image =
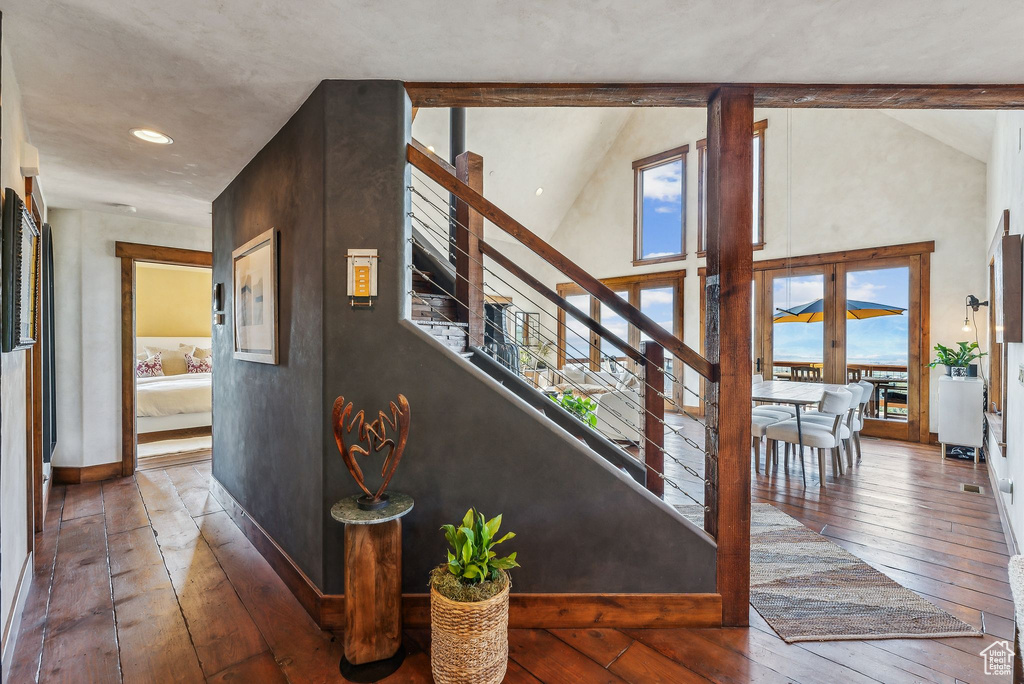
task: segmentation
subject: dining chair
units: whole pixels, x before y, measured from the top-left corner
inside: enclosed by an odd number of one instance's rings
[[[752,449],[754,460],[756,473],[760,474],[760,460],[761,444],[763,439],[766,435],[767,428],[774,424],[789,419],[784,415],[759,415],[753,414],[751,420]],[[765,469],[767,470],[771,451],[765,450]]]
[[[862,369],[858,368],[847,368],[847,377],[849,383],[856,383],[861,381],[862,375]]]
[[[869,409],[869,404],[873,398],[875,386],[866,380],[862,380],[858,383],[861,387],[862,394],[859,407],[854,417],[852,425],[852,439],[856,452],[858,462],[861,461],[862,455],[860,437],[860,433],[864,426]]]
[[[795,366],[791,368],[792,379],[795,381],[806,382],[821,382],[821,368],[812,366]]]
[[[793,412],[786,407],[776,405],[766,404],[758,405],[752,402],[752,416],[784,417],[783,418],[794,416]],[[758,384],[764,381],[763,375],[759,374],[753,374],[752,379],[752,384]]]
[[[799,430],[795,419],[791,419],[769,425],[766,429],[766,435],[768,442],[768,452],[777,464],[777,444],[782,441],[786,446],[787,467],[789,446],[796,445],[803,468],[803,445],[816,450],[821,487],[825,487],[825,463],[824,450],[830,450],[832,458],[833,474],[837,475],[842,473],[840,450],[844,433],[849,435],[849,429],[844,420],[847,416],[853,401],[853,394],[844,388],[836,390],[825,390],[817,407],[818,414],[831,416],[831,425],[825,425],[814,422],[801,422]]]
[[[851,395],[851,404],[844,419],[844,425],[846,429],[841,430],[842,434],[842,449],[846,455],[846,462],[848,466],[853,467],[853,454],[856,417],[862,406],[870,395],[865,396],[863,387],[861,383],[850,383],[845,388]],[[803,421],[815,423],[821,425],[830,425],[832,421],[832,416],[820,413],[815,410],[804,412],[801,417]],[[870,383],[866,383],[870,388]]]

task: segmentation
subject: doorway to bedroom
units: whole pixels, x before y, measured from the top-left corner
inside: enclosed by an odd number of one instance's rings
[[[137,469],[210,459],[212,445],[212,391],[211,306],[212,277],[211,268],[157,263],[141,263],[136,265],[135,284],[135,345],[137,365],[135,379],[137,451]]]
[[[209,460],[212,456],[212,383],[213,363],[211,337],[212,309],[212,261],[210,252],[119,242],[115,248],[122,265],[122,344],[122,474],[129,475],[134,471]]]

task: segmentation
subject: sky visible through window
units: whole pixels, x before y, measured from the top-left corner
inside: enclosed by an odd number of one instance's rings
[[[683,209],[682,190],[682,160],[677,160],[645,169],[640,173],[643,195],[641,221],[642,230],[641,241],[642,258],[652,258],[680,254],[682,250],[682,213]]]
[[[847,363],[852,364],[887,364],[906,365],[908,361],[908,316],[906,311],[901,315],[883,316],[861,320],[847,319]],[[909,307],[909,268],[901,267],[847,273],[847,299],[905,308]],[[819,363],[823,361],[824,339],[824,323],[794,323],[773,324],[775,364],[781,361],[802,361]],[[790,309],[822,298],[824,293],[824,278],[821,274],[774,279],[773,295],[776,308]]]
[[[908,313],[906,309],[900,316],[885,316],[861,320],[847,320],[847,352],[848,364],[892,364],[907,365],[909,344]],[[858,300],[909,309],[909,267],[901,267],[866,271],[849,272],[847,276],[847,299]]]

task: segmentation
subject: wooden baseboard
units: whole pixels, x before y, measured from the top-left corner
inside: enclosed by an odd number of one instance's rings
[[[586,628],[595,627],[624,628],[716,627],[722,625],[722,597],[718,594],[629,594],[513,593],[510,597],[509,626],[513,628]],[[343,630],[345,620],[344,595],[323,593],[215,478],[211,477],[210,490],[239,528],[272,567],[299,602],[323,630]],[[408,627],[427,627],[430,623],[429,594],[404,594],[402,604],[403,624]]]
[[[118,462],[79,467],[52,466],[51,479],[54,484],[77,484],[101,481],[122,476],[122,462]]]
[[[212,426],[202,426],[198,427],[142,433],[137,433],[137,444],[144,444],[173,439],[183,439],[208,436],[212,436]]]

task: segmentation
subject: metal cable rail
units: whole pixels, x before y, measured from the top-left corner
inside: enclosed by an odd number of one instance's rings
[[[675,489],[681,494],[703,508],[706,512],[708,507],[690,494],[677,483],[660,471],[640,459],[634,459],[652,473]],[[708,483],[700,474],[691,467],[680,461],[670,453],[654,444],[662,453],[692,476],[707,485]],[[409,294],[418,298],[450,323],[455,323],[427,301],[422,299],[416,291],[410,290]],[[630,427],[625,419],[617,411],[609,411],[621,422],[628,427]],[[578,389],[582,389],[566,377],[567,384],[571,384]],[[639,446],[636,442],[629,439],[625,440],[632,446]],[[519,345],[513,342],[513,346],[519,347]],[[493,326],[494,322],[486,321]],[[414,269],[421,274],[418,270]]]
[[[544,306],[518,289],[491,269],[481,260],[477,259],[456,244],[451,237],[440,232],[441,228],[432,218],[430,220],[438,230],[434,230],[412,211],[408,214],[436,238],[449,243],[453,247],[522,297],[538,308],[542,312],[550,316],[548,312],[544,311]],[[677,384],[684,390],[705,403],[713,403],[706,395],[702,397],[699,393],[689,387],[664,367],[657,367],[668,379]],[[410,191],[421,198],[438,213],[443,214],[446,219],[467,230],[465,225],[453,218],[412,186],[407,186]],[[598,354],[622,367],[630,370],[616,358],[605,353],[599,346],[588,340],[589,346],[597,350]],[[668,395],[661,393],[661,397],[674,406],[681,412],[694,418],[685,408]],[[557,335],[554,331],[545,326],[548,331]],[[431,192],[440,198],[438,194],[431,189]],[[572,349],[577,352],[581,351],[577,348]],[[633,352],[640,352],[630,347]],[[416,207],[415,199],[412,206]]]
[[[635,407],[651,416],[656,420],[665,428],[682,439],[693,448],[699,451],[703,451],[703,448],[687,436],[669,424],[661,418],[653,414],[644,407],[633,401],[631,397],[626,397],[627,401],[631,402]],[[642,386],[648,390],[655,390],[660,398],[665,399],[678,408],[678,404],[670,399],[662,392],[658,391],[649,384],[646,379],[636,374],[627,367],[623,366],[623,370],[641,382]],[[701,421],[681,407],[680,412],[698,424],[702,424]],[[511,287],[514,291],[519,292],[518,290],[495,274],[497,278]],[[482,294],[486,295],[485,291],[474,285],[473,286],[476,290]],[[415,218],[428,230],[431,229],[425,224],[417,217]],[[447,292],[439,284],[433,283],[441,290]],[[410,241],[415,245],[420,244],[410,237]],[[458,300],[457,298],[453,297],[460,304],[465,306],[465,303]],[[429,277],[425,276],[432,284],[433,282]],[[575,351],[581,351],[576,348],[571,348]],[[556,368],[551,371],[557,372]],[[544,328],[550,330],[546,325]],[[523,296],[529,300],[524,294]],[[532,354],[531,355],[536,357],[536,355]],[[424,246],[418,245],[422,248]],[[488,285],[484,283],[485,287]]]
[[[412,165],[443,188],[456,196],[460,201],[499,228],[510,235],[553,266],[567,275],[592,295],[668,350],[672,355],[697,371],[701,376],[716,381],[720,366],[709,361],[616,294],[608,287],[592,276],[464,182],[437,163],[427,151],[414,145],[406,145],[407,159]]]
[[[645,378],[632,371],[628,366],[619,362],[616,358],[604,354],[605,358],[614,362],[632,377],[636,379],[645,387],[656,392],[658,396],[674,407],[682,414],[699,423],[702,422],[687,410],[685,406],[678,403],[669,395],[652,387]],[[535,301],[490,269],[481,261],[474,259],[482,268],[522,297],[536,306],[542,308],[540,304]],[[438,234],[434,230],[411,211],[410,216],[423,226],[430,233],[438,238]],[[689,440],[684,435],[662,420],[658,419],[666,428],[683,438]],[[582,351],[577,347],[569,346],[567,339],[564,343],[567,349],[577,353]],[[548,332],[557,336],[556,332],[542,322],[542,327]],[[602,354],[601,347],[588,340],[588,344]],[[656,368],[670,378],[674,378],[671,373],[666,372],[662,366]],[[484,282],[484,287],[491,287],[495,294],[499,294],[493,287]],[[473,285],[475,289],[485,295],[485,291]],[[464,250],[455,245],[456,249],[464,254]],[[545,342],[551,343],[554,339],[549,337]],[[714,402],[707,402],[713,406]],[[693,444],[694,448],[701,448]],[[474,258],[466,254],[470,259]],[[413,240],[413,244],[418,244]],[[423,245],[418,245],[423,249]],[[678,380],[673,380],[678,383]]]
[[[644,440],[692,476],[707,486],[711,483],[691,467],[680,460],[663,447],[644,435]],[[466,305],[441,285],[435,281],[426,273],[410,265],[409,268],[436,287],[459,304]],[[645,467],[655,473],[685,496],[699,505],[704,505],[659,471],[644,462]],[[663,420],[654,416],[665,427],[677,435],[689,445],[700,453],[704,453],[704,449],[694,441],[668,424]],[[418,293],[410,289],[410,294],[419,299],[449,323],[457,323],[449,318],[439,309],[431,304]],[[626,428],[632,430],[637,430],[637,426],[632,425],[626,418],[613,409],[605,409],[610,413]],[[561,377],[565,379],[567,384],[571,385],[585,395],[584,389],[569,378],[564,373],[551,369]],[[516,349],[524,351],[535,358],[539,358],[534,351],[528,347],[513,341],[512,344]],[[634,402],[635,407],[653,416],[646,408]],[[485,325],[489,324],[496,329],[496,325],[493,321],[485,320]],[[636,442],[627,439],[631,444],[639,446]],[[414,239],[409,238],[412,243],[417,244]]]

